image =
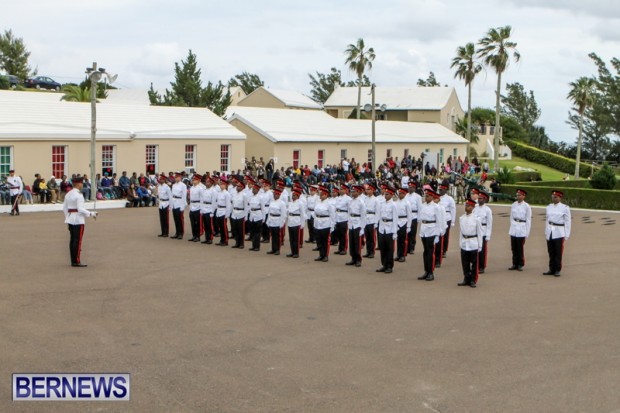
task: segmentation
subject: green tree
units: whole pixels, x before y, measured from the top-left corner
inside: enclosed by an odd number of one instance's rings
[[[620,135],[620,60],[616,58],[611,58],[611,64],[616,73],[611,73],[603,60],[594,53],[590,53],[589,56],[595,63],[598,69],[598,76],[596,80],[596,85],[598,92],[597,100],[600,100],[600,105],[607,113],[609,117],[611,130],[613,134]]]
[[[475,60],[475,45],[472,43],[468,43],[464,46],[458,47],[456,55],[452,61],[451,68],[456,68],[454,77],[464,81],[465,84],[468,88],[468,102],[467,113],[466,132],[465,137],[468,142],[466,154],[469,154],[469,147],[473,137],[471,131],[472,126],[471,111],[472,89],[472,84],[475,77],[482,70],[482,66]],[[434,77],[433,71],[431,74],[434,80]],[[478,138],[476,135],[476,143],[478,142]]]
[[[239,86],[243,91],[247,95],[248,95],[260,87],[264,87],[264,81],[262,81],[258,75],[243,71],[241,74],[236,75],[228,81],[228,87],[232,87]]]
[[[13,34],[11,30],[6,30],[4,33],[0,35],[0,69],[4,70],[8,73],[16,76],[21,79],[25,79],[36,74],[36,69],[32,70],[28,64],[30,53],[26,48],[22,38],[16,38]]]
[[[587,77],[582,77],[570,83],[571,89],[566,97],[574,104],[574,108],[579,115],[579,132],[577,146],[577,150],[575,170],[575,179],[579,179],[579,168],[581,156],[581,151],[583,132],[583,120],[586,109],[592,105],[594,97],[595,79]]]
[[[363,76],[366,70],[372,70],[372,63],[376,56],[373,48],[366,48],[363,38],[359,38],[356,44],[349,44],[345,52],[346,56],[345,63],[349,65],[349,69],[357,74],[358,78],[358,99],[356,109],[357,107],[357,119],[360,118],[361,94],[361,89],[363,80]]]
[[[424,87],[437,87],[442,85],[436,80],[434,72],[429,72],[429,76],[426,80],[419,78],[417,81],[417,86]]]
[[[310,82],[311,89],[310,93],[313,100],[319,103],[323,104],[334,91],[336,87],[343,86],[345,85],[342,80],[341,71],[336,69],[335,67],[332,67],[329,73],[325,74],[316,71],[316,76],[309,73]]]
[[[363,75],[361,83],[362,88],[363,87],[370,87],[371,85],[370,79],[365,75]],[[357,87],[360,83],[359,84],[359,79],[357,79],[353,81],[348,81],[346,84],[347,87]]]
[[[492,28],[487,32],[486,36],[479,40],[478,44],[480,48],[477,53],[479,57],[483,58],[485,65],[492,67],[495,71],[497,75],[496,103],[495,108],[496,114],[494,140],[494,170],[499,169],[499,136],[501,124],[500,119],[501,78],[503,73],[507,68],[509,64],[511,56],[517,63],[520,59],[520,54],[516,49],[517,43],[509,40],[511,35],[511,26],[504,27]]]
[[[588,153],[592,160],[604,160],[610,148],[611,142],[609,136],[611,132],[611,122],[609,113],[603,109],[599,99],[595,98],[592,105],[585,110],[583,118],[582,129],[582,150]],[[574,130],[579,130],[581,117],[578,113],[574,113],[569,112],[569,117],[566,123],[570,125]]]
[[[609,190],[613,190],[617,182],[617,179],[613,170],[607,163],[601,169],[594,173],[590,181],[590,185],[595,189]]]
[[[508,83],[506,87],[508,94],[501,96],[502,109],[502,113],[517,120],[526,132],[530,132],[541,115],[541,111],[538,106],[533,91],[526,92],[522,84],[518,83]]]
[[[61,99],[62,100],[73,102],[90,102],[91,98],[90,92],[90,88],[87,87],[83,88],[77,85],[64,85],[63,90],[64,94]]]

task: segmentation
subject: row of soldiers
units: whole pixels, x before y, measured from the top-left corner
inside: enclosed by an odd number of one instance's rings
[[[308,242],[316,244],[318,255],[315,261],[327,262],[332,246],[337,248],[336,254],[344,255],[349,254],[352,259],[346,265],[361,266],[362,258],[374,258],[376,249],[380,250],[381,266],[376,272],[392,273],[395,261],[405,262],[407,255],[415,252],[418,231],[423,248],[424,273],[417,279],[432,281],[449,248],[450,230],[456,223],[456,208],[454,200],[448,193],[448,185],[441,185],[437,193],[428,187],[420,196],[417,181],[409,181],[406,187],[396,188],[388,184],[376,184],[328,186],[311,185],[305,195],[301,183],[295,183],[290,191],[278,180],[272,190],[270,181],[254,179],[250,176],[221,179],[209,176],[194,175],[189,190],[182,180],[182,174],[177,173],[174,184],[170,187],[165,176],[161,176],[158,189],[161,237],[169,237],[169,210],[172,210],[175,226],[174,239],[184,239],[184,210],[188,207],[192,233],[189,241],[210,244],[219,236],[218,246],[225,246],[234,241],[232,248],[245,248],[245,241],[251,241],[251,251],[259,251],[261,243],[272,243],[268,254],[279,255],[284,241],[285,227],[289,230],[290,253],[286,256],[298,259],[304,240],[304,226],[309,229]],[[460,245],[464,276],[463,284],[475,287],[478,274],[485,271],[487,260],[487,244],[491,237],[493,218],[491,209],[486,205],[488,194],[474,190],[465,207],[466,213],[460,220]],[[229,224],[232,239],[229,241]]]

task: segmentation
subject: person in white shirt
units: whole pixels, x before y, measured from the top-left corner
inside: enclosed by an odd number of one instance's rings
[[[273,192],[271,189],[271,185],[270,181],[264,180],[263,184],[263,188],[261,194],[260,193],[265,209],[265,217],[263,222],[262,231],[262,243],[270,243],[270,231],[267,225],[267,221],[268,217],[270,204],[273,199]]]
[[[366,218],[366,223],[364,232],[364,236],[366,244],[366,254],[362,257],[369,258],[374,258],[375,251],[377,243],[377,238],[376,229],[378,225],[378,216],[380,203],[378,199],[375,195],[377,188],[373,183],[368,183],[366,186],[366,195],[364,199]]]
[[[273,189],[273,199],[270,203],[268,211],[267,226],[269,227],[272,246],[271,250],[266,253],[268,254],[279,255],[283,240],[283,234],[287,218],[287,205],[281,198],[282,192],[279,188]]]
[[[553,275],[557,277],[561,275],[564,241],[569,239],[571,230],[571,215],[570,208],[561,202],[564,195],[562,191],[552,191],[552,203],[547,206],[546,211],[545,240],[546,238],[549,258],[549,270],[542,275]]]
[[[513,270],[522,271],[525,264],[524,247],[525,242],[530,233],[532,215],[531,208],[525,200],[527,193],[524,189],[517,189],[516,196],[517,200],[511,206],[509,234],[511,238],[512,261],[512,265],[508,270]]]
[[[170,206],[172,195],[170,187],[168,184],[168,178],[163,174],[159,176],[159,180],[157,194],[159,201],[158,210],[161,232],[157,237],[169,237],[169,214]]]
[[[309,194],[306,198],[306,212],[308,232],[308,239],[304,242],[311,243],[316,243],[316,239],[314,225],[314,219],[313,214],[315,206],[319,202],[320,198],[318,194],[319,185],[311,185],[309,188]]]
[[[408,188],[402,187],[397,192],[397,199],[394,200],[397,209],[398,221],[397,223],[398,233],[396,244],[396,262],[405,262],[408,249],[408,233],[410,232],[411,220],[411,211],[409,203],[405,198],[408,193]]]
[[[440,195],[428,188],[425,192],[424,200],[418,213],[418,218],[420,222],[420,236],[424,251],[423,254],[424,270],[424,274],[417,278],[421,280],[434,281],[435,256],[435,245],[439,243],[439,239],[443,230],[443,208],[432,200],[439,199]]]
[[[172,198],[172,210],[175,226],[175,235],[170,238],[174,239],[182,239],[184,234],[184,210],[187,205],[187,185],[182,181],[183,175],[179,172],[175,172],[175,182],[172,186],[171,190]]]
[[[15,175],[15,171],[10,169],[9,176],[5,179],[9,187],[10,201],[12,206],[10,214],[12,216],[16,215],[20,215],[19,208],[19,201],[24,189],[23,183],[20,177]]]
[[[455,226],[456,222],[456,207],[454,199],[448,194],[449,186],[443,184],[439,186],[440,200],[440,205],[445,209],[446,229],[445,234],[443,239],[442,252],[442,258],[446,257],[449,245],[450,233],[450,228]]]
[[[398,214],[396,206],[392,198],[395,192],[393,188],[387,187],[384,192],[385,202],[380,205],[378,225],[377,231],[378,235],[378,246],[381,256],[381,267],[375,271],[377,272],[392,273],[394,262],[394,243],[397,238],[397,232]]]
[[[474,215],[473,212],[476,202],[470,199],[465,201],[465,214],[459,217],[461,260],[464,278],[462,282],[458,283],[458,286],[469,286],[475,289],[478,279],[478,255],[482,248],[483,233],[483,229],[479,218]]]
[[[210,176],[208,176],[205,181],[205,187],[201,194],[200,210],[202,225],[204,230],[205,240],[200,243],[211,244],[214,236],[214,216],[216,196],[215,187],[215,180]]]
[[[299,251],[300,247],[303,242],[303,236],[302,229],[306,219],[305,205],[301,200],[302,189],[298,188],[294,188],[291,195],[293,197],[287,206],[288,210],[287,212],[288,218],[287,223],[289,234],[289,239],[291,251],[286,257],[299,258]]]
[[[342,184],[339,189],[339,195],[333,200],[336,211],[336,224],[334,233],[338,247],[336,254],[342,255],[346,255],[348,247],[348,209],[351,198],[348,194],[349,188],[346,184]]]
[[[418,212],[421,206],[422,202],[422,198],[416,191],[419,184],[414,180],[410,180],[408,183],[408,194],[406,195],[406,199],[409,204],[411,212],[411,219],[410,228],[408,236],[408,254],[414,254],[415,248],[417,242],[418,218]]]
[[[260,193],[261,187],[258,183],[254,183],[252,190],[252,194],[248,200],[249,214],[248,223],[249,221],[249,226],[250,240],[253,246],[248,250],[253,251],[260,251],[260,242],[261,232],[265,218],[266,210],[262,194]]]
[[[227,223],[232,211],[231,194],[227,189],[228,185],[228,181],[223,178],[220,181],[220,191],[216,194],[215,209],[215,224],[216,230],[220,235],[220,242],[215,245],[221,246],[227,246],[229,237],[228,230],[228,223]]]
[[[70,192],[66,194],[63,205],[63,210],[65,218],[65,222],[68,226],[70,234],[70,249],[71,265],[74,267],[85,267],[88,265],[81,263],[80,259],[82,242],[85,224],[85,217],[92,217],[96,219],[98,213],[89,211],[84,206],[85,202],[82,193],[83,177],[74,177],[72,181],[73,188]]]
[[[189,190],[189,214],[192,237],[187,241],[194,242],[199,242],[201,235],[201,225],[202,223],[200,215],[201,200],[202,192],[204,188],[201,183],[202,176],[198,174],[194,174],[192,180],[192,185]]]
[[[232,248],[244,249],[245,233],[245,220],[249,212],[249,207],[247,201],[247,196],[245,190],[245,185],[242,181],[237,180],[236,188],[231,197],[232,208],[230,218],[231,216],[231,228],[232,236],[235,242]]]
[[[330,234],[333,230],[335,226],[335,209],[329,198],[330,189],[326,186],[320,186],[320,201],[316,204],[314,212],[314,221],[316,240],[317,245],[316,250],[319,251],[319,257],[316,258],[315,261],[327,262],[329,256],[330,238]]]
[[[361,196],[365,190],[362,185],[354,185],[352,188],[352,198],[349,204],[348,222],[349,250],[351,257],[351,261],[347,262],[346,265],[354,265],[357,267],[361,267],[362,257],[362,238],[364,234],[366,223],[366,207]]]
[[[480,192],[474,196],[477,196],[478,205],[474,207],[473,214],[480,219],[483,233],[483,241],[482,248],[479,254],[478,261],[478,274],[484,274],[487,266],[488,248],[488,243],[491,239],[493,223],[493,214],[491,209],[486,204],[489,199],[489,195],[483,192]],[[474,197],[473,189],[472,192],[472,201]]]

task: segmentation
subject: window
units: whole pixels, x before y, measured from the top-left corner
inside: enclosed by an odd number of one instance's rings
[[[158,160],[158,145],[146,145],[146,174],[155,174],[158,170],[157,166]]]
[[[480,134],[485,135],[487,134],[487,125],[485,124],[483,124],[479,126],[480,130]]]
[[[294,150],[293,153],[293,168],[296,169],[299,167],[300,159],[300,150]]]
[[[404,159],[408,157],[410,153],[410,151],[407,147],[407,149],[404,149],[404,155],[403,157]]]
[[[9,175],[9,170],[13,169],[12,168],[13,148],[12,146],[0,146],[0,177],[4,177]]]
[[[325,152],[324,150],[318,150],[317,160],[317,164],[318,168],[323,168],[324,164]]]
[[[196,159],[196,145],[185,145],[185,170],[188,172],[193,172],[195,171]]]
[[[340,154],[341,161],[343,159],[347,159],[347,149],[341,149]]]
[[[387,149],[386,152],[386,159],[391,158],[392,156],[392,149]]]
[[[56,177],[61,177],[64,175],[68,175],[67,168],[66,169],[67,163],[67,158],[66,154],[67,146],[52,146],[52,174]]]
[[[367,162],[372,163],[372,157],[373,153],[372,149],[370,149],[368,150],[368,154],[367,158],[368,158]]]
[[[439,158],[439,162],[440,164],[444,162],[444,149],[442,148],[440,148]]]
[[[116,159],[115,153],[116,145],[102,145],[102,173],[107,173],[110,177],[114,173],[115,169],[115,157]]]
[[[225,145],[221,145],[220,168],[220,172],[225,172],[229,171],[230,167],[230,145],[224,144]]]
[[[494,135],[495,133],[495,126],[493,125],[494,126],[490,126],[489,129],[489,133],[490,135]]]
[[[458,148],[454,148],[453,151],[453,157],[457,157],[458,150],[456,149]]]

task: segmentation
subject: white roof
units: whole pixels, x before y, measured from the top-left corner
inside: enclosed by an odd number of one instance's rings
[[[245,135],[206,108],[168,107],[117,103],[119,104],[97,104],[97,137],[110,140],[152,139],[245,139]],[[0,140],[39,140],[43,139],[90,140],[91,114],[90,103],[60,101],[61,94],[0,91]],[[51,99],[51,95],[55,95],[55,99]]]
[[[103,99],[99,99],[99,102],[107,104],[111,103],[118,104],[116,103],[127,104],[135,104],[150,105],[150,103],[148,95],[148,91],[143,89],[107,89],[107,98]]]
[[[454,87],[375,87],[375,103],[385,104],[388,110],[439,110],[445,107],[452,93],[456,93]],[[324,108],[335,107],[354,107],[357,105],[358,87],[337,87],[324,104]],[[362,109],[365,104],[371,104],[372,99],[370,87],[362,87],[361,94],[361,103]]]
[[[284,105],[288,107],[299,108],[318,109],[322,109],[322,106],[308,97],[298,92],[288,90],[276,89],[261,87],[250,94],[249,96],[261,89],[265,91],[273,96],[277,99],[281,101]]]
[[[230,122],[236,119],[255,130],[273,142],[347,142],[351,143],[366,142],[371,143],[371,120],[336,119],[323,111],[297,111],[285,109],[258,108],[236,106],[229,107],[226,113],[226,118]],[[375,138],[377,142],[428,143],[448,143],[463,144],[468,143],[465,139],[439,124],[434,123],[387,121],[377,121]]]

